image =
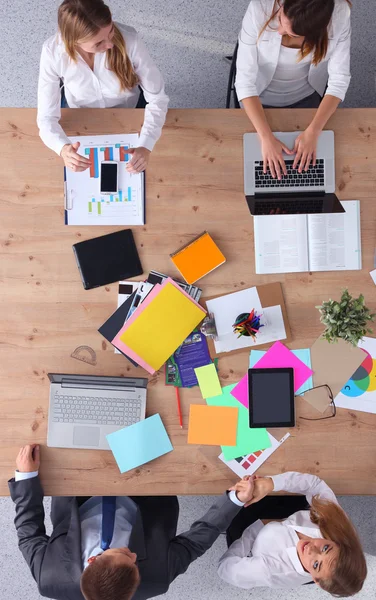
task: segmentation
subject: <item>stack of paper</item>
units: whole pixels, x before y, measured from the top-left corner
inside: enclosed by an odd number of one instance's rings
[[[167,279],[161,284],[156,284],[153,289],[124,325],[114,338],[112,344],[146,370],[152,374],[159,369],[183,342],[193,330],[205,317],[206,311],[171,279]]]

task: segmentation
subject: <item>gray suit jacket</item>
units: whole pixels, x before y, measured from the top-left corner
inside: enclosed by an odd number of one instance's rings
[[[184,573],[192,562],[210,548],[221,532],[227,528],[240,509],[225,494],[219,498],[202,518],[195,522],[187,532],[176,536],[176,531],[179,509],[177,497],[132,497],[138,507],[136,521],[133,527],[128,547],[137,554],[137,563],[141,578],[140,585],[133,600],[145,600],[166,592],[170,584],[179,574]],[[39,591],[42,596],[59,600],[84,600],[80,590],[80,579],[82,572],[81,545],[81,530],[78,504],[75,497],[62,497],[52,498],[51,516],[53,527],[51,536],[46,535],[44,521],[43,490],[38,476],[30,479],[17,482],[13,479],[9,481],[9,489],[16,508],[15,524],[17,531],[19,547],[38,586]]]

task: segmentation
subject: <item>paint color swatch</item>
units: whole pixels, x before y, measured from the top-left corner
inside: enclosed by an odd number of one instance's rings
[[[229,445],[222,444],[222,451],[226,460],[230,460],[246,454],[270,447],[270,442],[266,428],[249,428],[249,414],[247,409],[239,404],[237,400],[230,394],[236,384],[232,384],[222,388],[222,395],[206,399],[207,404],[211,406],[221,406],[238,407],[238,412],[237,435],[236,446],[233,447]]]
[[[173,450],[173,447],[161,419],[160,414],[156,414],[134,424],[107,435],[106,437],[121,473],[131,470]]]
[[[198,382],[202,396],[204,399],[223,394],[222,393],[222,389],[219,380],[216,368],[213,362],[209,364],[194,369]]]
[[[208,232],[205,232],[174,253],[170,255],[172,261],[185,279],[187,283],[192,284],[196,281],[215,269],[226,261],[226,259]]]
[[[188,437],[188,444],[219,445],[223,444],[235,447],[237,434],[238,408],[232,407],[222,406],[190,405]]]

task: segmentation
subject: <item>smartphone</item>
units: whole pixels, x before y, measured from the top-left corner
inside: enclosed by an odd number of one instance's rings
[[[118,190],[118,163],[114,161],[101,161],[100,186],[100,192],[103,194],[115,194]]]

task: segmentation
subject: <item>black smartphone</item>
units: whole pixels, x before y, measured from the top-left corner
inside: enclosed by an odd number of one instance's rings
[[[100,186],[100,192],[103,194],[115,194],[118,190],[118,166],[117,162],[113,161],[101,161]]]

